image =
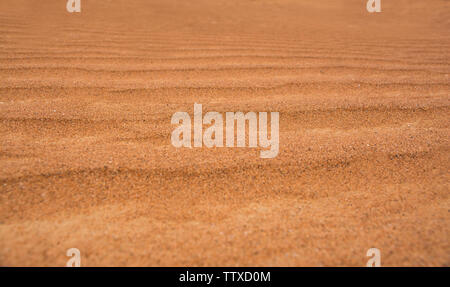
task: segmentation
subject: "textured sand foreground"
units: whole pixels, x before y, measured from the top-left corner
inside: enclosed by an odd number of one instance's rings
[[[450,266],[449,136],[450,86],[450,2],[442,0],[412,1],[382,1],[383,13],[369,14],[361,0],[195,0],[189,1],[151,0],[82,1],[82,13],[67,14],[65,1],[0,0],[0,266],[66,266],[66,249],[79,248],[84,266],[366,266],[366,251],[373,246],[381,250],[381,263],[385,266]],[[176,149],[170,144],[171,116],[178,111],[193,113],[193,103],[203,103],[203,111],[280,111],[280,153],[275,159],[259,159],[259,148]]]

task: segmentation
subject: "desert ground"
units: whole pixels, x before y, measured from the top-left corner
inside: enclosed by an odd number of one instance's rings
[[[368,13],[365,0],[149,0],[81,1],[81,13],[67,13],[65,0],[0,0],[0,266],[66,266],[68,248],[79,248],[82,266],[366,266],[368,248],[379,248],[382,266],[450,266],[449,138],[450,134],[450,1],[441,0],[413,1],[382,1],[382,13]],[[176,148],[171,144],[172,114],[182,110],[192,115],[194,103],[203,104],[203,111],[275,111],[280,113],[280,151],[272,160],[259,158],[260,148]]]

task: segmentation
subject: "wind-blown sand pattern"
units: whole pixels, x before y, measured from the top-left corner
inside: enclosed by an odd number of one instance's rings
[[[382,266],[450,266],[449,138],[450,84],[450,2],[442,0],[412,1],[382,1],[382,13],[369,14],[362,0],[213,0],[140,0],[82,1],[82,13],[67,13],[66,1],[0,1],[0,266],[66,266],[66,250],[73,247],[81,250],[82,266],[366,266],[366,251],[372,247],[380,249]],[[176,148],[171,145],[171,116],[179,110],[193,114],[193,103],[203,103],[203,111],[280,111],[280,154],[274,159],[259,159],[259,149],[239,148]]]

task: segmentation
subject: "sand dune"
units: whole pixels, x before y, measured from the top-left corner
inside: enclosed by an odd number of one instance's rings
[[[412,1],[383,1],[383,13],[368,14],[364,1],[350,0],[195,0],[191,1],[151,0],[82,1],[82,12],[70,14],[65,10],[65,1],[0,1],[0,266],[66,266],[66,250],[73,247],[80,249],[83,266],[366,266],[366,251],[373,246],[381,250],[383,266],[450,266],[449,136],[450,86],[450,2],[442,0]],[[259,159],[259,149],[239,148],[215,148],[177,149],[171,145],[171,115],[180,110],[192,114],[194,103],[203,103],[203,111],[278,111],[280,115],[280,151],[276,159]]]

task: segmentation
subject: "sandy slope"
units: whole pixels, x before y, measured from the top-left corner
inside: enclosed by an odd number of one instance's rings
[[[82,14],[67,14],[64,1],[0,0],[0,266],[65,266],[67,248],[81,249],[83,266],[168,266],[254,265],[259,266],[365,266],[367,248],[376,247],[382,251],[382,265],[450,265],[449,142],[450,4],[443,0],[411,1],[383,1],[383,13],[371,16],[365,9],[365,1],[353,0],[213,0],[152,0],[83,1]],[[170,142],[170,117],[177,111],[193,112],[193,102],[202,103],[204,111],[280,111],[280,154],[274,160],[260,159],[258,149],[175,149]]]

